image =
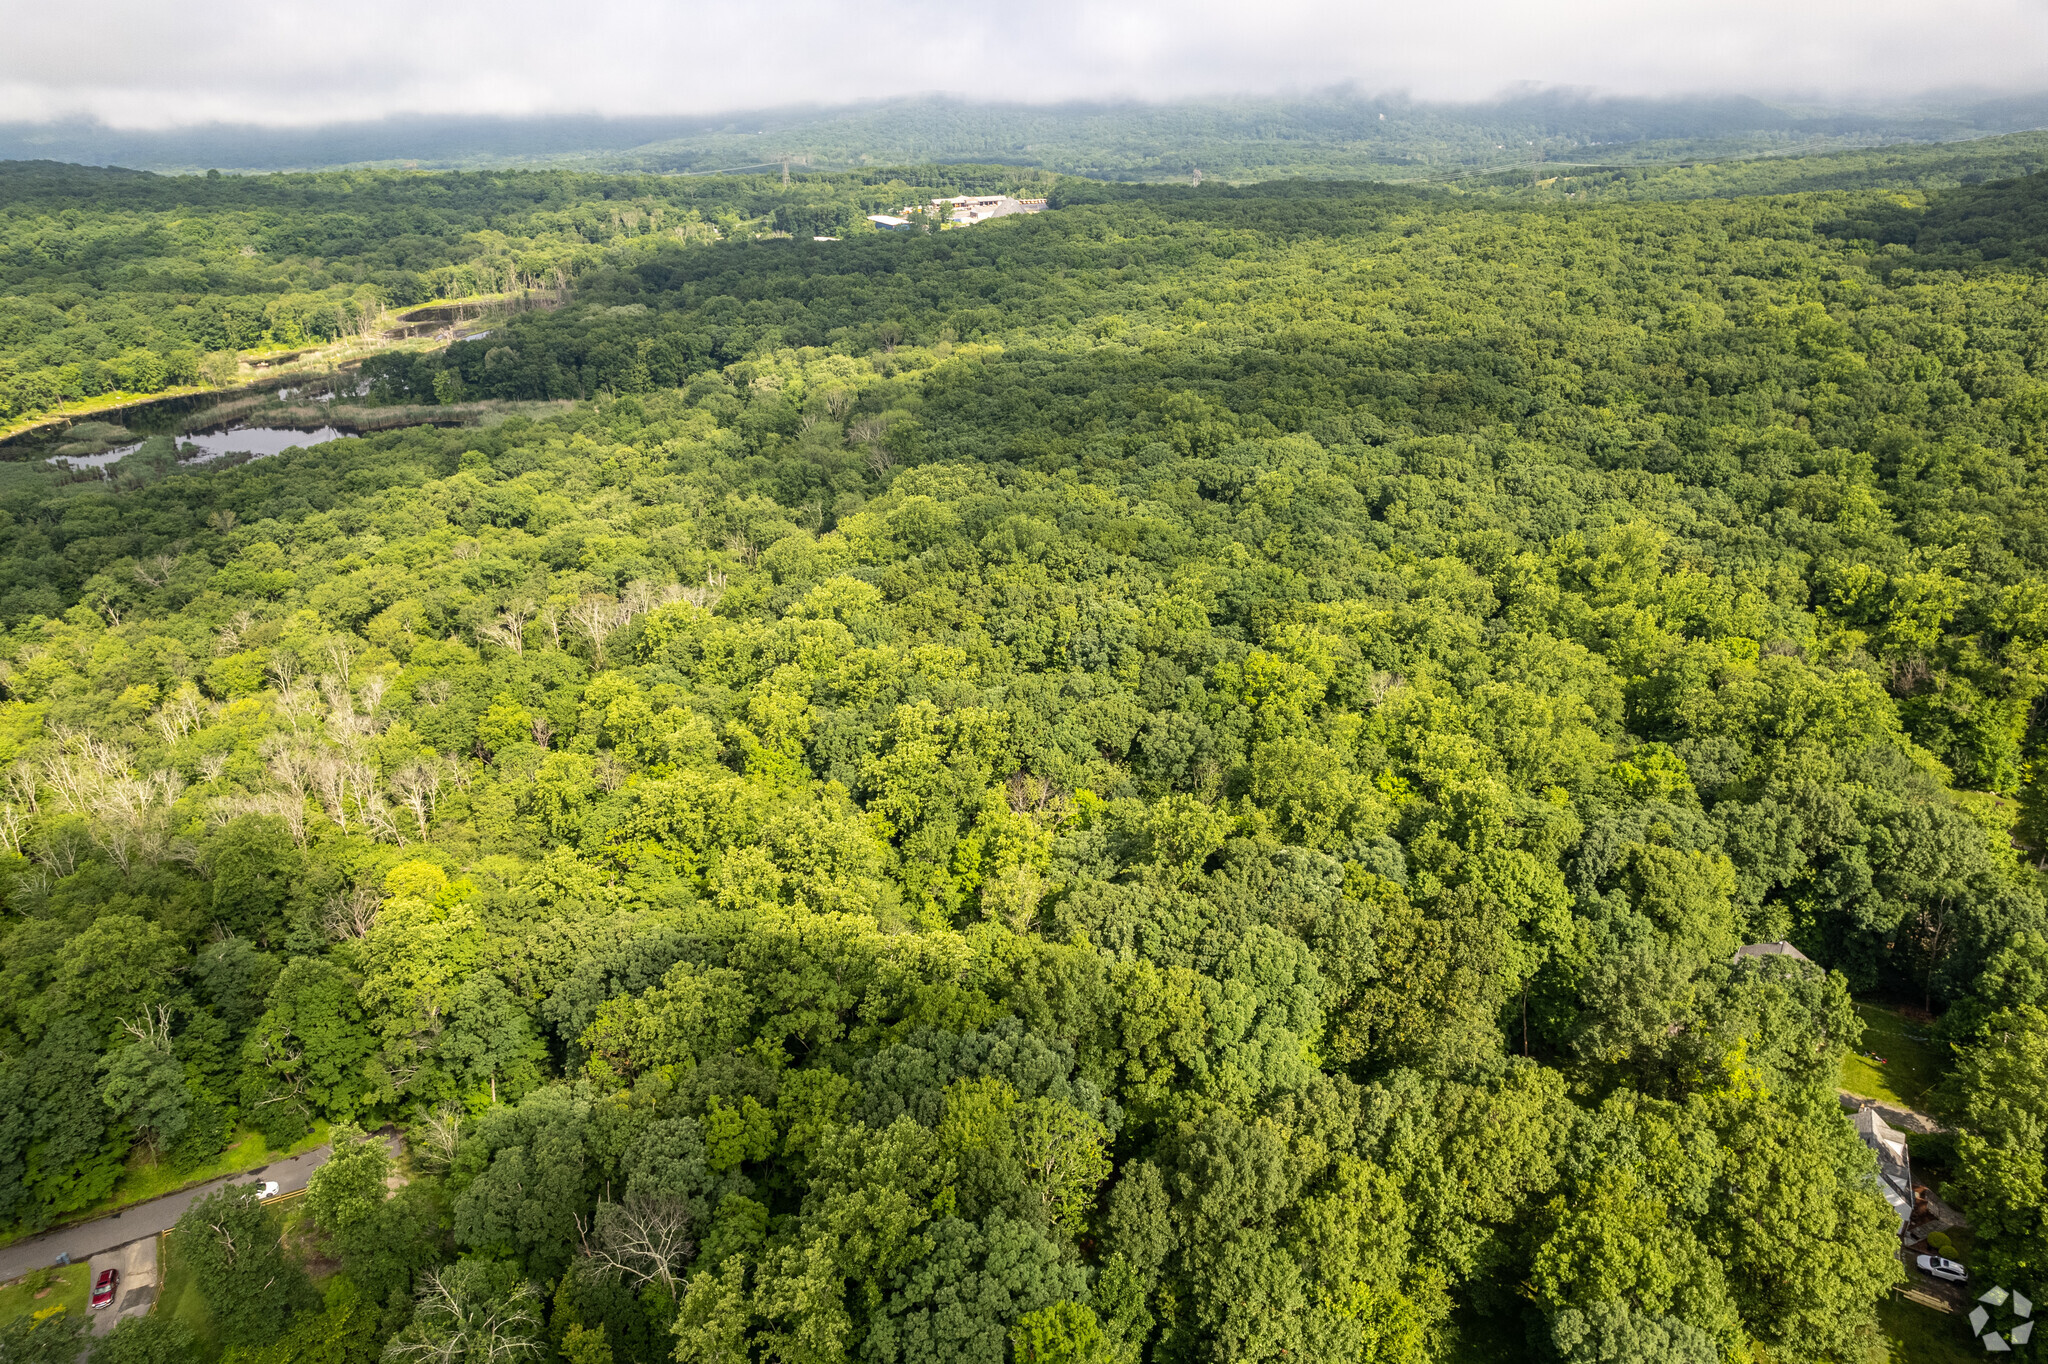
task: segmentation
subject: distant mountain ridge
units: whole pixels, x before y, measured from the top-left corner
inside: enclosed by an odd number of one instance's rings
[[[947,98],[903,99],[834,108],[801,106],[700,116],[500,118],[413,115],[303,129],[216,124],[161,131],[120,130],[92,123],[0,124],[0,159],[51,160],[164,171],[269,171],[376,165],[437,169],[551,165],[582,169],[698,173],[776,165],[786,156],[796,168],[849,169],[870,165],[965,161],[1021,165],[1106,179],[1162,179],[1202,172],[1226,179],[1257,179],[1283,175],[1368,175],[1377,178],[1430,178],[1537,163],[1673,161],[1952,141],[2048,126],[2048,97],[1955,98],[1884,109],[1808,108],[1737,96],[1669,100],[1599,97],[1572,91],[1531,91],[1480,104],[1435,104],[1339,91],[1297,99],[1249,98],[1163,103],[978,104]]]

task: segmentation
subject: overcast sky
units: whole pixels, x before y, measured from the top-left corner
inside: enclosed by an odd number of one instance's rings
[[[1964,85],[2009,90],[2048,88],[2048,0],[1127,0],[1123,3],[1031,0],[582,0],[574,5],[505,0],[371,0],[315,5],[299,0],[0,0],[0,121],[94,117],[125,127],[159,127],[219,120],[304,125],[405,113],[692,113],[938,92],[1003,99],[1148,98],[1311,89],[1341,83],[1428,99],[1481,99],[1521,81],[1625,94],[1721,92],[1838,97],[1894,96]]]

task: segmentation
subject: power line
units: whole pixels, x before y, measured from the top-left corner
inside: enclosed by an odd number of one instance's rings
[[[743,166],[720,166],[714,170],[683,170],[677,173],[689,176],[724,176],[736,170],[759,170],[764,166],[774,166],[775,162],[749,162]]]

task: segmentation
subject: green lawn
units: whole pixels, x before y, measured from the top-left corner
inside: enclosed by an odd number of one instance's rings
[[[0,1289],[0,1324],[28,1313],[45,1311],[60,1305],[69,1313],[82,1315],[86,1312],[89,1293],[89,1264],[79,1263],[56,1270],[47,1277],[41,1270]],[[34,1296],[42,1286],[51,1290],[40,1298]]]
[[[159,1237],[159,1285],[155,1311],[169,1315],[187,1326],[200,1343],[200,1358],[217,1359],[221,1351],[218,1329],[209,1309],[197,1290],[190,1272],[177,1253],[177,1234],[173,1232]]]
[[[1969,1334],[1967,1320],[1961,1316],[1942,1313],[1894,1294],[1887,1294],[1878,1307],[1880,1322],[1891,1343],[1891,1364],[1960,1364],[1985,1358],[1983,1347]]]
[[[1844,1058],[1840,1087],[1851,1093],[1901,1107],[1923,1109],[1927,1093],[1942,1076],[1946,1059],[1940,1046],[1928,1040],[1930,1026],[1875,1004],[1856,1003],[1855,1011],[1866,1027],[1857,1053]],[[1881,1066],[1866,1060],[1860,1052],[1875,1052],[1888,1062]]]
[[[61,1226],[91,1220],[190,1186],[257,1167],[325,1144],[332,1137],[329,1125],[323,1120],[303,1139],[281,1152],[269,1150],[261,1133],[246,1129],[238,1130],[229,1146],[213,1161],[198,1168],[181,1170],[145,1160],[139,1146],[108,1197],[90,1208],[65,1219]],[[35,1233],[28,1229],[0,1237],[1,1246]]]
[[[246,1170],[320,1146],[330,1140],[330,1127],[324,1120],[316,1122],[308,1135],[282,1152],[270,1151],[261,1133],[246,1129],[238,1130],[233,1141],[214,1161],[196,1169],[178,1171],[162,1165],[131,1161],[108,1200],[85,1216],[97,1216],[205,1181]]]

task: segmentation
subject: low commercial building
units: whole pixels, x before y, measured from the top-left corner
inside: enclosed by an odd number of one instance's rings
[[[1042,212],[1048,207],[1045,199],[1021,199],[1000,195],[962,195],[930,200],[930,211],[936,213],[943,205],[949,209],[949,220],[954,224],[964,226],[1016,214]]]

